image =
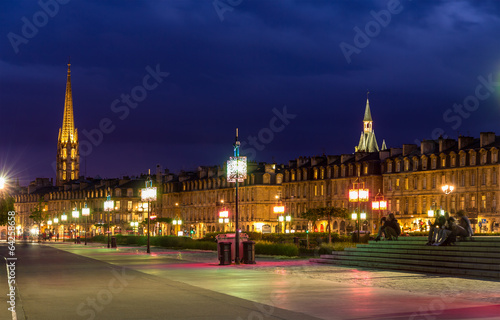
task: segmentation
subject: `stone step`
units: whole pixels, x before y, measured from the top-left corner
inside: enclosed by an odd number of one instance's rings
[[[500,271],[500,264],[486,264],[482,263],[462,262],[455,262],[447,260],[430,260],[408,259],[409,258],[403,259],[395,257],[381,257],[359,256],[337,256],[336,260],[353,261],[362,261],[384,263],[390,263],[402,265],[415,265],[419,266],[442,267],[440,266],[451,268],[470,269]]]
[[[354,250],[337,251],[332,254],[350,254],[354,252],[368,252],[381,255],[389,253],[405,254],[416,255],[438,255],[445,256],[474,257],[481,257],[500,258],[500,252],[487,252],[476,250],[437,250],[432,247],[427,246],[420,248],[397,249],[385,248],[359,248]]]
[[[488,246],[487,245],[467,246],[454,245],[448,246],[437,246],[415,245],[401,245],[397,244],[391,245],[369,244],[371,245],[359,245],[355,248],[346,248],[345,251],[351,251],[355,250],[368,248],[371,250],[376,248],[383,249],[392,249],[415,250],[433,250],[437,252],[444,251],[460,251],[464,252],[471,251],[475,251],[489,253],[496,253],[500,252],[500,247]]]
[[[317,263],[339,265],[349,267],[360,267],[395,270],[402,271],[407,271],[427,273],[448,274],[446,275],[464,276],[500,279],[500,272],[498,271],[484,270],[470,269],[448,268],[443,266],[437,267],[409,265],[403,265],[392,263],[356,261],[347,261],[328,259],[312,259],[309,261]]]
[[[348,259],[353,256],[365,257],[384,258],[397,258],[403,260],[412,260],[416,258],[422,261],[444,261],[462,263],[492,264],[500,265],[500,257],[487,257],[483,256],[481,257],[459,256],[445,256],[433,254],[417,254],[419,255],[412,254],[389,252],[381,254],[382,253],[376,253],[369,251],[349,251],[351,252],[340,253],[336,255],[320,256],[321,258],[342,259]]]

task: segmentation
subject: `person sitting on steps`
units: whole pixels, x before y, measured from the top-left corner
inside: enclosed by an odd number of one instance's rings
[[[382,235],[384,234],[384,230],[386,225],[387,220],[386,217],[382,217],[380,222],[380,226],[379,230],[375,239],[375,241],[377,241],[381,240]]]
[[[462,228],[458,232],[457,236],[460,236],[460,240],[464,240],[468,237],[472,238],[474,232],[473,232],[469,218],[465,215],[465,211],[461,210],[456,213],[459,219],[458,225]]]
[[[379,230],[379,232],[376,238],[375,237],[375,241],[379,241],[381,239],[381,235],[384,234],[386,240],[397,240],[401,233],[401,229],[399,224],[393,213],[390,213],[387,220],[384,216],[381,220],[381,226]]]

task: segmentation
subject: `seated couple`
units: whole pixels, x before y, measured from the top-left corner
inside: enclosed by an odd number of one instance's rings
[[[430,229],[428,237],[428,241],[425,245],[432,245],[436,246],[449,245],[453,244],[457,241],[457,237],[464,239],[468,237],[472,237],[473,231],[471,226],[470,221],[465,215],[463,211],[459,211],[457,214],[459,221],[457,221],[454,217],[450,217],[448,212],[445,212],[445,215],[437,217],[434,223],[430,224]]]
[[[381,240],[381,237],[384,236],[386,240],[397,240],[401,233],[401,229],[399,224],[393,213],[390,213],[388,217],[389,218],[383,217],[382,218],[380,223],[380,227],[376,239],[375,237],[375,241],[377,241]]]

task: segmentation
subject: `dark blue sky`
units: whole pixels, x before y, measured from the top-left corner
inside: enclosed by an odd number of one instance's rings
[[[499,87],[500,49],[500,2],[494,1],[325,1],[266,1],[244,0],[188,1],[111,1],[41,0],[47,4],[45,11],[36,1],[0,1],[0,166],[26,183],[37,177],[56,177],[52,167],[56,154],[57,133],[62,122],[68,56],[71,56],[75,120],[81,142],[93,148],[81,151],[81,172],[91,176],[112,177],[137,174],[160,164],[174,172],[193,169],[200,165],[220,165],[231,155],[235,128],[240,127],[240,141],[248,143],[243,149],[256,160],[283,163],[299,156],[352,153],[360,135],[366,95],[369,90],[375,132],[380,145],[383,138],[391,148],[444,133],[456,139],[457,134],[478,136],[481,131],[499,131],[500,109]],[[89,141],[82,131],[95,133],[104,118],[114,131],[102,134],[102,141]],[[145,81],[150,90],[143,89],[147,68],[164,73],[157,86],[153,76]],[[131,95],[140,100],[137,104],[120,102],[122,95]],[[256,137],[258,148],[248,146],[249,136]],[[275,115],[283,113],[286,105],[286,125]]]

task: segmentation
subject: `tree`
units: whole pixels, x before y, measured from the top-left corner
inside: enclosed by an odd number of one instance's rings
[[[8,212],[16,210],[14,208],[14,198],[9,196],[2,196],[4,197],[0,197],[0,225],[6,225],[8,221]]]
[[[348,217],[348,213],[347,209],[343,208],[335,207],[322,207],[310,209],[305,212],[301,214],[301,217],[310,221],[314,222],[321,219],[324,219],[328,221],[328,242],[331,243],[331,222],[332,218],[336,218],[347,219]]]
[[[41,230],[40,226],[42,222],[46,220],[46,214],[44,214],[44,208],[46,203],[45,202],[43,196],[39,199],[37,206],[36,204],[29,217],[31,219],[35,222],[34,223],[39,225],[39,229],[41,232]],[[40,242],[40,237],[39,240]]]

